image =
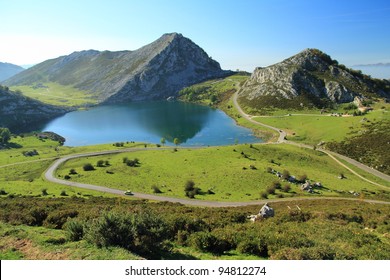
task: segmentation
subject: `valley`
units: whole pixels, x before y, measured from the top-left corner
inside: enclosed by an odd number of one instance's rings
[[[20,120],[12,120],[12,114],[17,112],[27,126],[32,114],[46,114],[48,119],[79,108],[92,115],[76,133],[95,134],[116,134],[115,130],[105,133],[104,126],[116,128],[118,118],[132,125],[139,123],[155,132],[154,138],[132,139],[131,135],[87,145],[65,145],[38,132],[26,131],[0,140],[0,234],[2,238],[0,252],[1,259],[331,259],[388,259],[390,250],[388,215],[390,208],[390,182],[388,174],[388,109],[389,82],[374,79],[341,65],[319,50],[309,49],[270,67],[256,68],[253,73],[225,71],[201,49],[190,40],[173,32],[138,50],[118,52],[81,51],[41,63],[7,80],[1,90],[5,100],[12,100],[14,111],[7,110],[9,122],[18,125]],[[211,120],[198,113],[216,109],[222,110],[239,125],[250,129],[263,143],[233,136],[231,126],[226,137],[221,131],[222,120],[210,127]],[[269,203],[276,211],[275,217],[252,223],[247,216],[257,213],[264,203]],[[208,140],[192,143],[191,139],[214,132],[230,141],[213,143]],[[132,105],[136,113],[124,116],[116,115],[120,109],[117,102],[127,111]],[[162,100],[169,97],[178,101],[148,104],[136,102]],[[182,136],[178,133],[179,123],[190,132]],[[168,110],[160,110],[156,104],[167,106]],[[134,125],[117,130],[134,130]],[[34,107],[25,114],[27,105]],[[146,123],[145,116],[150,117],[150,123]],[[364,141],[364,150],[358,147]],[[111,110],[98,111],[103,107]]]

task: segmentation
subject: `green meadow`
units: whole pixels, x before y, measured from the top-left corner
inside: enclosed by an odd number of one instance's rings
[[[92,105],[96,105],[98,102],[97,98],[92,94],[72,87],[59,84],[57,83],[49,82],[38,85],[11,86],[11,90],[16,91],[21,91],[24,95],[42,102],[54,105],[65,106],[69,106],[86,107]]]
[[[184,189],[186,182],[191,180],[195,183],[195,187],[200,188],[200,194],[195,196],[195,199],[220,201],[251,201],[264,198],[262,194],[268,191],[267,198],[276,198],[298,196],[337,196],[356,197],[351,195],[350,191],[361,193],[365,190],[372,190],[365,197],[390,199],[390,192],[361,180],[321,152],[288,145],[233,145],[235,146],[214,147],[198,149],[165,149],[150,151],[139,151],[110,155],[87,157],[70,160],[63,165],[57,172],[57,177],[79,182],[144,193],[154,193],[157,186],[162,196],[169,196],[182,198],[186,197]],[[297,177],[304,175],[313,182],[320,182],[324,186],[319,189],[317,194],[309,194],[300,189],[301,184],[289,184],[268,172],[270,168],[282,173],[285,169]],[[285,185],[290,185],[291,190],[287,192],[277,188],[274,193],[267,190],[276,182]],[[139,159],[139,166],[131,167],[124,163],[124,157],[130,160]],[[89,163],[96,169],[92,171],[84,171],[83,166]],[[98,167],[98,161],[104,162],[103,167]],[[340,174],[344,175],[345,179],[338,179]],[[76,174],[70,174],[73,168]]]
[[[351,116],[341,117],[321,115],[314,116],[310,115],[296,115],[267,117],[253,117],[256,121],[276,127],[285,130],[288,134],[288,140],[315,145],[322,141],[328,142],[331,141],[340,141],[347,137],[351,132],[358,131],[363,123],[377,121],[390,118],[390,112],[386,109],[377,109],[362,116]]]

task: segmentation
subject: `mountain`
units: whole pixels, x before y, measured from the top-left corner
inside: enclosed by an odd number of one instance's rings
[[[48,105],[24,96],[17,92],[10,91],[7,87],[0,85],[0,127],[7,127],[11,129],[11,131],[17,131],[28,126],[32,131],[32,125],[42,121],[48,120],[63,114],[71,110],[60,107]]]
[[[19,73],[25,69],[17,65],[16,65],[10,63],[6,63],[0,62],[0,82],[5,80]]]
[[[228,72],[221,70],[219,63],[210,58],[206,52],[189,39],[177,33],[165,34],[152,43],[134,51],[102,51],[92,50],[77,52],[54,59],[48,60],[32,67],[6,81],[6,85],[10,86],[19,85],[30,85],[36,83],[54,82],[86,91],[97,98],[100,102],[113,103],[117,102],[162,99],[176,95],[178,91],[184,87],[209,79],[225,76]]]
[[[335,60],[332,60],[330,56],[316,49],[306,49],[298,54],[287,59],[279,63],[263,68],[256,68],[251,76],[242,87],[242,91],[239,98],[246,105],[253,108],[269,107],[271,106],[283,108],[301,106],[313,106],[320,107],[328,105],[332,103],[344,103],[353,101],[356,96],[363,97],[374,97],[372,96],[390,97],[390,83],[385,80],[374,79],[356,70],[349,69]]]

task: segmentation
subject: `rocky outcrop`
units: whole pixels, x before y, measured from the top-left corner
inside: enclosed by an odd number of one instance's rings
[[[290,100],[303,95],[313,99],[326,99],[333,102],[340,103],[352,102],[356,96],[374,95],[378,96],[390,96],[390,85],[387,81],[372,79],[358,71],[347,68],[336,61],[326,54],[316,49],[307,49],[302,52],[279,63],[265,68],[256,68],[251,77],[243,86],[240,98],[249,100],[254,100],[266,96],[272,96],[279,99],[288,99]]]
[[[71,53],[72,54],[43,62],[6,81],[6,85],[29,85],[37,83],[54,82],[86,91],[102,102],[111,103],[129,101],[135,101],[157,99],[165,99],[170,96],[175,96],[179,90],[185,87],[208,79],[221,77],[225,76],[228,72],[221,70],[219,63],[210,58],[206,52],[189,39],[177,33],[173,33],[164,35],[154,42],[134,51],[102,52],[91,50]]]
[[[20,129],[25,128],[30,125],[41,121],[48,120],[63,114],[71,110],[61,107],[48,105],[22,95],[11,91],[6,87],[0,86],[0,127],[7,127],[11,129],[11,131],[16,132]]]

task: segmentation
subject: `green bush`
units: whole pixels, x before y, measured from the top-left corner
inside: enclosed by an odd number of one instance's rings
[[[78,241],[82,239],[83,239],[84,233],[84,226],[82,222],[76,219],[69,219],[64,226],[65,228],[68,240],[73,241]]]
[[[208,232],[195,232],[197,233],[192,234],[190,238],[191,239],[191,243],[193,247],[203,252],[207,252],[219,255],[223,254],[225,251],[230,249],[230,247],[228,243],[224,240],[222,240],[213,235],[212,233]]]
[[[48,227],[57,229],[61,229],[66,222],[68,218],[72,218],[77,217],[78,213],[78,211],[74,210],[54,210],[49,213],[44,223],[44,225]]]
[[[95,170],[95,169],[91,163],[88,163],[84,165],[83,168],[84,171],[91,171]]]
[[[266,258],[268,257],[268,249],[267,245],[259,240],[244,240],[238,244],[237,249],[240,253],[244,254],[248,254],[255,255]]]

